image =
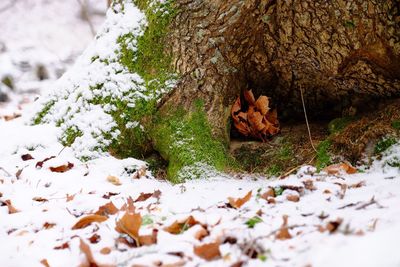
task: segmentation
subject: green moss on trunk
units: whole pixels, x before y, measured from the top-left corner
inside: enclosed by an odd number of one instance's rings
[[[214,139],[211,132],[211,128],[207,120],[206,114],[203,109],[203,105],[201,101],[196,101],[194,111],[190,112],[186,112],[182,109],[171,109],[168,114],[159,114],[153,123],[154,127],[151,133],[155,149],[169,162],[167,171],[169,180],[175,183],[183,182],[186,179],[192,179],[203,175],[202,171],[200,166],[208,166],[218,170],[222,170],[229,165],[230,160],[225,147],[221,141]]]

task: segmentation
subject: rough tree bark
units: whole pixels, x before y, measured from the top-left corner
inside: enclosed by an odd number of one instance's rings
[[[373,101],[370,100],[398,96],[400,92],[400,3],[396,0],[381,1],[369,0],[334,0],[330,1],[314,0],[205,0],[177,0],[176,4],[179,11],[170,28],[167,42],[172,53],[174,66],[183,78],[173,93],[166,98],[161,110],[167,106],[179,104],[189,110],[193,109],[194,99],[202,99],[215,137],[225,142],[229,142],[229,114],[231,105],[243,89],[252,88],[257,96],[261,94],[271,97],[277,108],[281,119],[303,116],[300,94],[302,89],[310,116],[324,116],[330,118],[358,109],[368,109]]]

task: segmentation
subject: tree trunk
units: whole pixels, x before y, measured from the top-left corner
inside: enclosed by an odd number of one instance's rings
[[[270,97],[277,108],[281,120],[303,116],[301,97],[302,90],[310,116],[333,118],[354,110],[360,111],[371,107],[373,100],[397,96],[400,92],[400,3],[395,0],[382,1],[346,0],[321,1],[309,0],[290,0],[286,1],[266,0],[215,0],[211,1],[197,0],[177,0],[178,14],[171,25],[168,40],[173,57],[173,64],[183,79],[161,108],[177,104],[193,111],[193,101],[200,98],[204,101],[208,119],[215,137],[227,143],[229,138],[230,107],[243,89],[253,89],[256,96],[261,94]]]

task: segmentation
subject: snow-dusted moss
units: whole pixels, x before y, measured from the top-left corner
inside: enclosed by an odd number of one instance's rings
[[[86,50],[76,63],[38,102],[37,108],[32,120],[33,124],[46,123],[53,123],[62,128],[63,135],[59,137],[62,143],[72,147],[81,158],[86,159],[94,158],[107,151],[123,156],[139,156],[149,148],[146,130],[141,123],[142,119],[154,113],[157,100],[174,86],[175,76],[169,69],[169,57],[164,54],[161,40],[153,47],[148,42],[156,41],[155,38],[162,38],[168,22],[172,17],[170,1],[152,0],[145,3],[138,3],[144,1],[116,1],[113,6],[108,12],[106,21],[93,42]],[[149,64],[155,64],[156,71],[149,71]],[[155,26],[156,16],[160,18],[161,24]],[[149,58],[153,51],[151,49],[155,50],[153,58]],[[171,15],[165,16],[169,11]]]

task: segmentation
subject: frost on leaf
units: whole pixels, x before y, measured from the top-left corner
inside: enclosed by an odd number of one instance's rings
[[[243,91],[244,100],[247,102],[242,105],[240,95],[236,100],[231,109],[231,114],[235,127],[242,135],[251,137],[262,140],[264,142],[270,136],[277,134],[280,130],[279,126],[279,122],[277,118],[277,110],[271,110],[269,106],[269,99],[265,96],[260,96],[256,101],[251,89]],[[246,111],[244,108],[248,107]]]
[[[337,164],[334,164],[327,167],[322,170],[331,175],[342,173],[352,174],[357,173],[357,169],[348,163],[341,163]]]
[[[249,201],[252,195],[252,191],[250,191],[242,198],[237,198],[237,199],[230,197],[228,198],[229,202],[229,203],[232,207],[237,209],[244,205],[245,203]]]

